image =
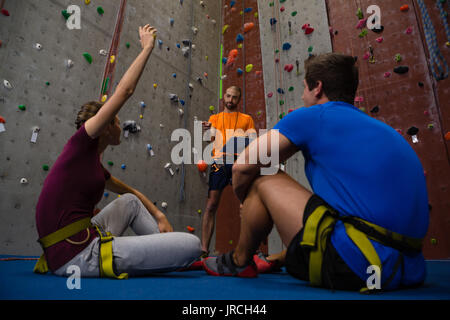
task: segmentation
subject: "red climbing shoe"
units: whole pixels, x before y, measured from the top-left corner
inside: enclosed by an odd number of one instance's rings
[[[261,252],[258,252],[260,253],[254,255],[253,259],[257,267],[258,273],[263,273],[280,272],[281,268],[279,267],[279,263],[275,261],[271,261],[267,260],[265,255]]]
[[[217,257],[212,257],[204,259],[203,262],[204,268],[207,273],[214,276],[232,276],[249,278],[253,278],[258,276],[258,271],[254,261],[251,261],[249,265],[241,267],[236,266],[233,261],[232,255],[233,251],[224,254]]]

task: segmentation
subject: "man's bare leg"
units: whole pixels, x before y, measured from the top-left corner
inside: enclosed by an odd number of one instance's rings
[[[297,182],[288,175],[281,171],[275,175],[269,176],[261,176],[255,180],[244,202],[241,212],[241,225],[240,238],[233,257],[236,265],[241,266],[249,263],[261,242],[271,231],[273,224],[275,224],[282,240],[285,246],[288,246],[293,238],[303,226],[303,215],[306,204],[312,193]]]
[[[209,252],[209,247],[211,239],[213,234],[215,223],[215,216],[220,200],[222,190],[209,190],[209,196],[207,202],[205,211],[202,217],[202,251]]]

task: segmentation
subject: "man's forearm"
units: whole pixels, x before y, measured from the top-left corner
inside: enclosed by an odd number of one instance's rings
[[[258,170],[259,170],[256,166],[248,169],[244,171],[243,169],[245,165],[240,166],[238,165],[233,166],[232,182],[234,192],[241,203],[243,203],[251,186],[256,178],[258,177]]]

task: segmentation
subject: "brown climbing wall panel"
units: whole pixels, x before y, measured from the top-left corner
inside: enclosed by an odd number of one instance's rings
[[[262,63],[260,39],[260,32],[258,18],[255,14],[258,10],[257,0],[248,0],[244,1],[236,1],[236,4],[231,8],[228,1],[223,1],[222,15],[223,19],[222,26],[230,25],[223,35],[223,56],[227,57],[230,50],[237,49],[239,53],[233,65],[229,67],[224,66],[223,74],[227,76],[223,83],[223,90],[232,85],[236,85],[242,88],[242,92],[243,96],[239,105],[239,111],[251,115],[254,121],[257,130],[266,128],[265,100],[264,91],[264,82],[262,74]],[[215,249],[219,252],[226,252],[234,248],[238,242],[240,227],[239,202],[233,192],[231,187],[227,187],[223,192],[216,219],[216,242]],[[238,44],[236,41],[237,34],[242,34],[245,39],[242,48],[238,48]],[[251,31],[244,33],[244,24],[253,22],[255,26]],[[252,64],[253,68],[251,72],[246,72],[246,65]],[[244,73],[239,76],[237,72],[238,68],[242,69]],[[250,12],[243,12],[247,8],[251,8]],[[264,246],[261,250],[268,250]],[[222,105],[219,112],[223,111]]]
[[[450,224],[450,199],[449,195],[450,173],[448,145],[443,136],[449,129],[450,102],[449,79],[436,81],[430,73],[429,55],[422,28],[421,17],[417,2],[409,0],[380,1],[368,0],[370,1],[327,0],[329,23],[335,32],[332,38],[333,51],[357,56],[360,70],[360,83],[357,95],[359,102],[355,102],[356,106],[364,109],[371,116],[386,123],[399,131],[410,144],[419,156],[425,171],[430,205],[431,205],[429,229],[424,244],[424,254],[427,259],[450,258],[450,239],[448,235]],[[385,30],[379,34],[369,30],[366,36],[360,37],[361,29],[356,29],[359,19],[355,14],[360,7],[366,19],[371,15],[365,12],[370,5],[378,5],[381,10],[381,24]],[[436,30],[441,51],[448,62],[450,62],[450,48],[446,47],[445,33],[434,1],[428,0],[425,2]],[[406,130],[413,126],[419,128],[418,143],[413,143]],[[400,65],[409,66],[409,73],[399,75],[393,72],[394,67]],[[374,63],[364,59],[364,55],[369,52],[370,45],[373,50]],[[400,7],[407,4],[410,10],[404,12],[400,11]],[[397,62],[394,58],[396,54],[400,54],[403,61]],[[379,107],[377,113],[371,112],[375,106]],[[409,35],[405,30],[410,27],[412,31]],[[375,41],[379,36],[383,38],[382,42]],[[385,72],[391,72],[390,77],[385,77]],[[424,86],[419,86],[420,81]]]

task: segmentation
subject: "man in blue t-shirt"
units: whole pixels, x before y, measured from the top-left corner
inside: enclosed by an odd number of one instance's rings
[[[401,287],[421,284],[425,277],[425,264],[420,244],[428,229],[428,199],[423,168],[415,152],[401,135],[384,123],[372,118],[352,105],[358,86],[358,71],[353,57],[334,53],[311,57],[305,61],[305,74],[303,99],[305,106],[287,115],[273,129],[250,144],[233,168],[233,188],[242,205],[242,216],[240,240],[235,251],[218,257],[204,260],[205,269],[209,274],[254,277],[257,273],[252,258],[260,243],[270,233],[274,223],[287,249],[281,256],[290,274],[303,280],[311,280],[316,271],[310,261],[314,248],[304,245],[305,224],[310,226],[308,219],[320,207],[326,207],[326,215],[336,217],[328,235],[323,234],[325,241],[318,281],[313,284],[335,289],[358,290],[366,287],[389,290]],[[266,146],[269,151],[274,143],[279,146],[279,159],[282,163],[300,150],[305,158],[305,171],[313,192],[308,190],[281,170],[276,175],[261,175],[262,164],[259,160],[255,165],[250,163],[252,152]],[[370,224],[386,236],[381,238],[376,234],[362,233],[376,253],[362,250],[363,242],[351,237],[350,229],[356,219],[348,217],[356,217],[365,225]],[[368,257],[377,256],[380,278],[373,282],[374,266]],[[410,246],[411,242],[420,246]]]

